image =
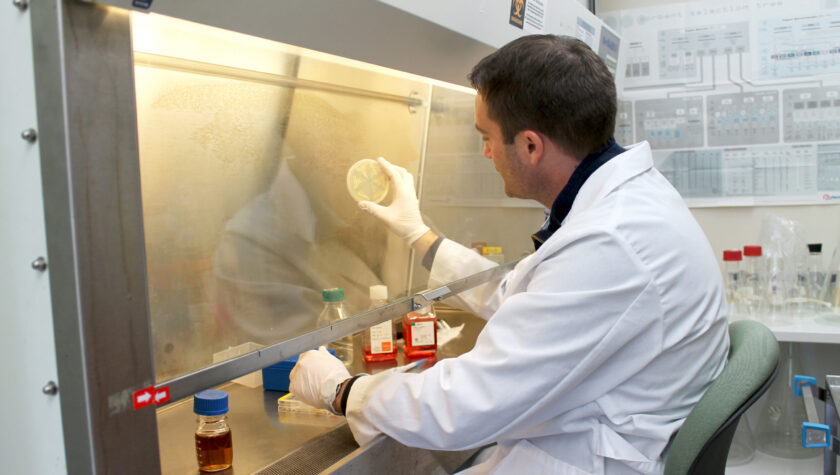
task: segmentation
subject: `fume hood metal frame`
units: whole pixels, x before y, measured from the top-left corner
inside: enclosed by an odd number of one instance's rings
[[[155,405],[132,410],[132,393],[155,385],[143,225],[131,31],[129,1],[104,2],[123,8],[110,8],[79,0],[46,0],[31,3],[22,14],[31,15],[33,53],[47,240],[48,260],[66,460],[68,473],[158,473],[160,466]],[[469,67],[493,49],[487,45],[375,0],[360,0],[352,2],[259,0],[244,5],[220,0],[160,0],[151,11],[452,82],[463,84]],[[250,372],[317,345],[410,311],[413,299],[407,298],[355,318],[166,382],[174,400]],[[498,276],[513,263],[470,277],[422,297],[431,300],[444,298]]]

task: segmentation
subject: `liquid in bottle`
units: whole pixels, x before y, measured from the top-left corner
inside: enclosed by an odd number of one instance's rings
[[[406,314],[403,319],[404,354],[408,358],[427,357],[436,355],[437,344],[436,317],[432,310],[432,306],[428,306]]]
[[[226,392],[212,389],[199,392],[194,397],[194,411],[198,417],[198,426],[195,433],[196,454],[199,470],[203,472],[215,472],[231,467],[233,458],[232,439],[231,431],[227,421],[228,403],[228,396]]]
[[[232,437],[229,430],[220,434],[208,434],[196,433],[196,443],[197,457],[200,471],[211,472],[223,470],[232,466]]]
[[[391,320],[388,320],[372,327],[363,332],[363,357],[366,362],[375,362],[396,360],[397,355],[396,334],[396,328]],[[371,302],[370,309],[374,309],[387,304],[387,286],[383,285],[370,286],[370,298]]]

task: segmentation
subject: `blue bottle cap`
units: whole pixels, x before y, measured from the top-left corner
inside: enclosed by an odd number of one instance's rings
[[[200,392],[194,395],[194,411],[196,414],[209,416],[220,415],[224,414],[228,412],[228,395],[225,391],[209,389]]]

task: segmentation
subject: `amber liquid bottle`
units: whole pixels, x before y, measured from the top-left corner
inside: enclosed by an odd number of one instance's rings
[[[215,472],[231,467],[233,458],[232,439],[231,431],[227,421],[228,403],[228,395],[224,391],[214,390],[206,390],[194,395],[194,411],[198,416],[198,426],[195,433],[196,453],[199,470],[203,472]]]

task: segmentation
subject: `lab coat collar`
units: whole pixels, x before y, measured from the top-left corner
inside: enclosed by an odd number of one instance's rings
[[[626,151],[607,163],[596,171],[583,185],[569,213],[563,223],[567,223],[580,213],[589,208],[628,180],[653,168],[653,161],[650,147],[647,141],[629,146]]]
[[[594,172],[613,158],[625,152],[625,149],[616,143],[615,139],[611,137],[601,150],[585,157],[575,170],[553,203],[551,211],[547,215],[547,219],[539,231],[531,236],[536,250],[560,227],[571,209],[581,188]]]

